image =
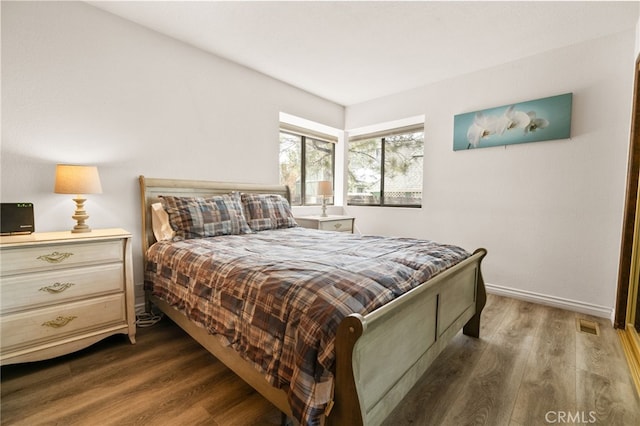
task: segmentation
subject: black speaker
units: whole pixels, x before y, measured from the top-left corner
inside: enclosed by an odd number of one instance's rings
[[[0,203],[0,232],[2,235],[27,234],[34,232],[34,222],[33,203]]]

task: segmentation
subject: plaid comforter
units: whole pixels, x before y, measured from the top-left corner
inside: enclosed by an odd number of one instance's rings
[[[367,314],[469,256],[466,251],[458,247],[423,240],[367,236],[312,230],[297,227],[249,234],[156,243],[149,248],[145,276],[145,288],[185,313],[190,319],[234,348],[260,371],[273,386],[287,390],[293,413],[302,424],[317,425],[331,396],[335,356],[334,343],[337,328],[342,319],[352,313]]]

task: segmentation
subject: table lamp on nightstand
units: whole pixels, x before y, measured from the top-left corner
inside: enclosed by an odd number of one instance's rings
[[[317,191],[318,195],[322,196],[322,212],[321,217],[327,217],[326,210],[326,201],[327,197],[333,195],[332,188],[332,181],[319,181],[318,184]]]
[[[84,203],[86,200],[82,194],[93,194],[102,193],[102,189],[97,167],[93,166],[71,165],[58,164],[56,167],[56,172],[54,193],[67,194],[77,194],[73,200],[76,202],[76,210],[72,218],[78,222],[70,232],[77,233],[91,232],[91,229],[84,223],[89,217],[84,209]]]

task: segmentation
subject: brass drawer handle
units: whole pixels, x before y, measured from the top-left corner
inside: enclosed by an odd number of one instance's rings
[[[43,287],[38,290],[40,291],[47,292],[51,294],[58,294],[63,292],[76,284],[68,282],[63,283],[57,282],[52,285]]]
[[[333,226],[337,229],[338,229],[342,227],[342,223],[337,223]]]
[[[69,253],[65,252],[63,253],[59,253],[57,251],[47,255],[39,256],[37,259],[45,261],[49,263],[57,264],[62,262],[69,257],[73,255],[73,253]]]
[[[60,328],[65,326],[71,322],[73,320],[77,318],[77,316],[58,316],[56,319],[44,322],[41,326],[45,326],[53,328]]]

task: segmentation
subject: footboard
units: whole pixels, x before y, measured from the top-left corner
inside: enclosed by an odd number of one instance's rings
[[[354,314],[344,319],[339,328],[336,343],[336,385],[334,398],[335,404],[326,419],[329,425],[378,425],[386,418],[427,369],[432,362],[463,326],[464,333],[474,337],[479,337],[480,315],[486,300],[486,294],[479,266],[487,251],[479,248],[471,257],[442,273],[426,284],[422,285],[366,316]]]

